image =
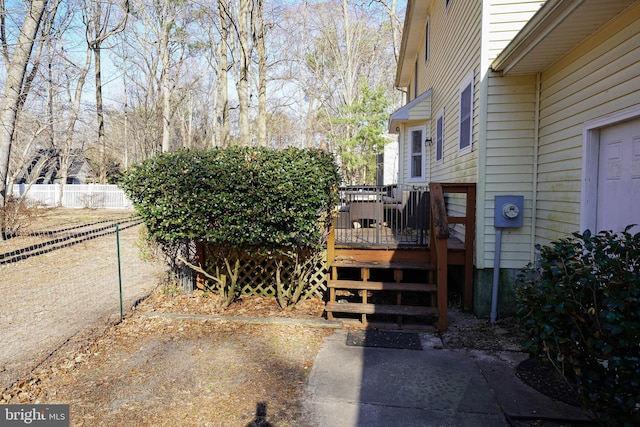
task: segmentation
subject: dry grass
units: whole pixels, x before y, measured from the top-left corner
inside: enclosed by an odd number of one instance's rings
[[[316,299],[304,302],[291,311],[281,311],[273,298],[244,297],[223,311],[215,296],[199,291],[185,296],[174,288],[163,286],[157,289],[119,324],[85,331],[64,345],[29,374],[1,393],[0,403],[59,403],[70,404],[72,426],[103,426],[124,425],[147,426],[245,426],[250,425],[303,426],[308,425],[301,401],[309,372],[323,339],[331,331],[302,325],[294,319],[321,319],[324,303]],[[37,230],[123,217],[132,212],[75,210],[48,210],[40,212],[29,229]],[[66,251],[73,250],[75,259],[82,258],[80,251],[101,252],[102,238],[89,243],[31,258],[38,268],[31,268],[31,280],[46,283],[51,281],[51,272],[70,256]],[[260,325],[231,322],[175,319],[149,316],[161,313],[197,314],[239,317],[287,317],[293,319],[289,324]],[[3,242],[2,252],[26,246],[23,237]],[[83,267],[74,266],[74,271],[86,268],[86,277],[94,277],[96,266],[94,262]],[[148,268],[143,259],[132,254],[126,259],[140,263],[139,269]],[[266,417],[255,415],[258,408],[266,413]]]
[[[292,322],[288,325],[248,325],[232,322],[193,320],[176,320],[148,316],[143,313],[171,308],[166,312],[187,313],[200,301],[200,313],[213,313],[205,306],[217,307],[213,298],[198,296],[170,296],[160,289],[140,307],[144,312],[135,312],[118,325],[84,343],[70,343],[25,379],[3,394],[2,403],[70,403],[72,426],[126,425],[147,426],[245,426],[255,421],[258,404],[267,409],[266,420],[273,425],[305,426],[301,400],[308,375],[323,339],[330,330],[305,327]],[[264,299],[255,297],[245,299],[227,312],[262,317],[272,316],[274,307]],[[298,313],[301,317],[310,317],[307,307]],[[319,302],[307,302],[315,307]],[[288,317],[296,317],[295,310]]]
[[[302,399],[308,375],[324,338],[331,330],[308,327],[295,319],[321,319],[325,305],[319,298],[303,302],[290,311],[281,311],[274,298],[244,297],[226,309],[221,308],[215,296],[200,291],[183,295],[177,287],[162,286],[158,288],[119,324],[81,334],[61,348],[30,374],[2,393],[0,403],[61,403],[70,404],[72,426],[305,426],[314,424],[303,411]],[[509,320],[493,326],[465,314],[450,312],[451,328],[443,337],[444,346],[451,348],[517,349],[517,335]],[[39,217],[34,229],[55,227],[61,223],[96,221],[98,213],[111,218],[123,217],[122,212],[74,210],[60,211],[56,217],[55,210]],[[192,314],[237,317],[286,317],[293,320],[287,324],[246,324],[234,322],[162,318],[163,313]],[[47,279],[52,275],[45,262],[55,265],[68,258],[61,250],[46,257],[33,257],[40,262],[31,270]],[[81,250],[100,251],[98,238]],[[129,254],[128,259],[144,265],[144,260]],[[257,408],[266,409],[266,417],[256,415]],[[84,267],[91,271],[95,263]]]
[[[80,350],[59,353],[49,366],[40,368],[11,393],[10,403],[70,403],[72,426],[128,425],[145,426],[242,426],[250,424],[255,418],[257,405],[266,405],[268,421],[273,425],[304,425],[301,396],[315,356],[327,331],[294,326],[263,326],[197,321],[177,321],[133,315]]]

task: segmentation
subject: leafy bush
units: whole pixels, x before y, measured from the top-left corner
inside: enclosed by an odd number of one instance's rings
[[[134,166],[125,172],[121,185],[146,223],[150,237],[174,253],[180,253],[178,246],[189,246],[191,242],[205,242],[218,248],[218,261],[205,273],[223,293],[226,301],[232,301],[237,285],[233,279],[238,276],[238,265],[229,254],[236,253],[236,249],[247,248],[267,254],[298,259],[302,254],[323,249],[332,209],[337,203],[337,189],[340,179],[334,157],[321,150],[246,148],[235,148],[204,151],[182,151],[162,154]]]
[[[184,151],[161,154],[133,167],[126,172],[121,185],[147,224],[151,237],[161,242],[185,239],[227,244],[233,247],[256,245],[267,247],[316,247],[320,241],[322,230],[318,225],[318,218],[326,218],[336,203],[339,177],[333,156],[319,150],[303,150],[291,148],[279,151],[260,148],[235,148],[206,151]]]
[[[522,327],[527,336],[526,350],[533,356],[546,357],[578,391],[586,407],[593,409],[605,424],[615,426],[640,425],[640,233],[631,236],[628,228],[622,233],[602,232],[593,236],[588,230],[584,234],[574,233],[572,237],[538,248],[540,253],[540,267],[538,271],[527,270],[520,277],[521,288],[518,293],[518,316]]]

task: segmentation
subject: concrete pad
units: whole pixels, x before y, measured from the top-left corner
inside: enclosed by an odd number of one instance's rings
[[[308,412],[318,426],[390,426],[467,426],[471,425],[494,426],[506,425],[500,408],[473,358],[468,354],[440,349],[441,343],[428,339],[423,351],[346,346],[346,332],[338,331],[325,341],[315,361],[309,380],[307,398]]]
[[[465,412],[428,410],[419,408],[389,407],[374,404],[319,401],[314,403],[315,409],[315,416],[312,422],[308,420],[308,426],[357,427],[370,427],[375,426],[394,427],[499,427],[508,425],[501,414],[464,413]]]
[[[557,421],[583,423],[593,421],[586,412],[582,409],[551,398],[539,392],[525,383],[515,375],[515,368],[498,360],[486,358],[476,361],[484,375],[489,386],[493,389],[497,399],[508,417],[518,419],[552,419]]]

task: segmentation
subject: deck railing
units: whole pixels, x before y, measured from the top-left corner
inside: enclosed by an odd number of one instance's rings
[[[429,196],[427,187],[421,187],[402,185],[391,185],[389,186],[350,186],[340,188],[340,204],[338,208],[338,216],[335,222],[335,240],[338,245],[360,246],[358,245],[395,247],[402,246],[429,246]]]
[[[464,273],[463,308],[470,311],[473,305],[472,301],[473,285],[473,261],[476,205],[476,183],[430,183],[431,212],[433,216],[431,236],[431,247],[435,253],[439,308],[447,305],[447,279],[448,255],[447,244],[450,234],[450,225],[460,224],[464,226]],[[465,214],[460,216],[453,216],[448,213],[445,200],[445,194],[457,194],[465,195]],[[440,326],[446,327],[446,312],[439,318]]]
[[[367,314],[381,314],[415,312],[418,306],[427,309],[437,308],[437,321],[435,328],[441,331],[447,330],[448,286],[448,270],[450,266],[460,266],[464,268],[463,303],[466,310],[472,309],[474,236],[476,203],[476,187],[474,183],[430,183],[430,189],[398,186],[384,187],[348,187],[340,189],[342,201],[339,217],[335,219],[327,244],[327,257],[331,270],[330,289],[357,290],[363,303],[348,303],[342,307],[336,299],[336,294],[330,295],[329,312],[362,314],[365,323]],[[367,302],[368,292],[391,291],[397,292],[396,305],[376,307],[375,303]],[[401,292],[435,292],[435,297],[425,305],[415,305],[416,300],[402,298]],[[427,272],[426,283],[410,282],[409,276],[404,276],[404,270],[411,271],[424,268]],[[393,270],[393,281],[372,278],[371,273],[374,269],[381,278]],[[360,277],[351,278],[353,268],[361,270]],[[376,246],[390,246],[389,250],[380,250]],[[345,277],[340,277],[340,269],[345,269]]]

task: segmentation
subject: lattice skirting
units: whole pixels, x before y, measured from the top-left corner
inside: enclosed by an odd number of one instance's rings
[[[235,265],[236,259],[239,259],[239,273],[237,285],[240,289],[240,295],[276,296],[277,290],[276,278],[277,262],[282,261],[281,280],[286,290],[290,287],[294,274],[295,264],[293,260],[284,256],[277,258],[273,255],[267,256],[245,251],[236,251],[230,258],[231,266]],[[310,269],[309,277],[300,299],[303,300],[315,297],[323,297],[327,289],[328,271],[326,250],[321,253],[304,259],[304,270]],[[223,265],[215,255],[215,247],[206,247],[204,263],[208,272],[214,271],[216,262],[222,269]]]

